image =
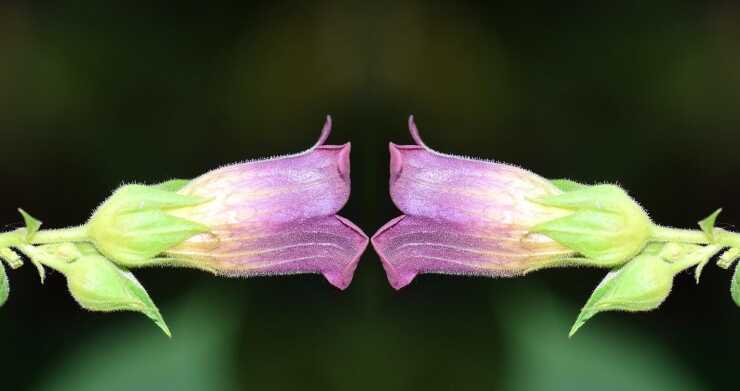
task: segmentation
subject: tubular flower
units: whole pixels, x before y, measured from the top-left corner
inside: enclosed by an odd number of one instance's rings
[[[243,276],[322,273],[333,286],[344,289],[350,284],[360,256],[369,240],[354,224],[335,214],[344,206],[350,194],[349,161],[350,145],[323,145],[331,130],[331,121],[328,117],[321,136],[314,147],[302,153],[277,158],[234,164],[207,173],[191,181],[173,181],[153,186],[131,185],[120,188],[96,211],[87,226],[87,233],[101,252],[115,262],[130,267],[158,264],[192,267],[227,276]]]
[[[417,145],[390,145],[390,191],[393,201],[404,214],[383,226],[372,239],[373,245],[379,254],[390,283],[396,290],[406,286],[420,273],[433,273],[490,276],[514,276],[542,268],[576,263],[608,266],[622,263],[639,252],[649,240],[651,223],[640,207],[618,187],[609,185],[586,186],[569,182],[550,181],[526,170],[506,164],[458,157],[437,152],[427,147],[421,139],[412,117],[409,121],[410,132]]]

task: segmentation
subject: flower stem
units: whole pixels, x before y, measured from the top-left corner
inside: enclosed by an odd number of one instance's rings
[[[31,241],[32,244],[48,244],[68,242],[80,242],[88,240],[87,229],[85,225],[80,226],[60,229],[44,230],[37,232],[33,237]]]
[[[679,229],[668,227],[656,226],[653,235],[653,240],[660,242],[673,242],[693,244],[714,244],[729,247],[740,247],[740,233],[737,233],[720,229],[714,229],[714,240],[710,240],[704,232],[700,230]]]

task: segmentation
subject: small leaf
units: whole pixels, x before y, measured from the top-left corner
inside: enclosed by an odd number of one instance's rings
[[[732,280],[730,290],[732,298],[737,305],[740,306],[740,262],[736,266],[734,274]]]
[[[705,233],[710,242],[714,242],[715,238],[714,237],[714,229],[717,217],[722,211],[721,207],[704,219],[699,222],[698,224],[703,232]]]
[[[26,239],[29,243],[37,232],[38,232],[42,224],[41,221],[33,217],[22,209],[18,209],[23,218],[25,222],[26,228]]]
[[[0,307],[2,307],[7,300],[9,296],[9,283],[5,269],[4,265],[0,261]]]

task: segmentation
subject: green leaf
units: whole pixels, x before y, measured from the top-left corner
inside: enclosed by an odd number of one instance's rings
[[[596,288],[587,302],[581,310],[578,317],[570,331],[569,336],[573,336],[589,319],[600,312],[609,311],[647,311],[657,308],[669,295],[676,271],[671,263],[667,262],[661,257],[649,255],[639,255],[618,270],[610,271]]]
[[[710,242],[714,242],[715,238],[714,234],[714,230],[717,217],[722,211],[721,207],[704,219],[699,222],[698,224],[701,229],[706,235]]]
[[[568,192],[583,189],[589,186],[567,179],[554,179],[549,181],[560,190],[564,192]]]
[[[24,220],[26,227],[26,239],[29,243],[37,232],[38,232],[42,224],[41,221],[33,217],[22,209],[18,209]]]
[[[172,336],[158,309],[149,296],[145,289],[137,280],[132,273],[116,265],[101,255],[84,255],[69,264],[63,272],[67,278],[70,292],[75,299],[83,308],[94,311],[108,312],[115,311],[134,311],[142,313],[151,319],[168,336]]]
[[[157,189],[169,192],[176,192],[180,190],[190,183],[190,180],[178,179],[174,179],[167,181],[151,186]]]
[[[735,271],[733,275],[730,290],[732,298],[737,305],[740,306],[740,263],[738,263],[735,268]]]
[[[4,265],[0,261],[0,307],[2,307],[7,300],[9,296],[9,283],[5,269]]]

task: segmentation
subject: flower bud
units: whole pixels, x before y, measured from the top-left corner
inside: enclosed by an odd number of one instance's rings
[[[586,257],[585,263],[601,266],[617,266],[632,258],[642,250],[651,238],[653,230],[653,224],[644,210],[620,187],[613,185],[579,185],[569,182],[560,188],[565,193],[537,198],[536,201],[547,206],[563,209],[572,212],[565,216],[544,222],[533,227],[530,231],[543,234]]]
[[[722,247],[714,246],[702,246],[690,244],[668,243],[654,243],[647,246],[642,253],[621,267],[610,272],[606,276],[596,288],[580,313],[570,332],[570,337],[588,320],[599,312],[610,311],[626,311],[633,312],[654,310],[669,296],[675,275],[682,271],[699,264],[712,257]]]
[[[116,311],[134,311],[142,313],[148,317],[160,327],[166,335],[172,336],[158,309],[149,296],[145,289],[137,280],[132,273],[116,265],[97,252],[93,246],[85,244],[79,244],[71,247],[68,243],[61,245],[50,245],[38,247],[41,252],[37,255],[46,257],[45,262],[66,276],[70,293],[83,308],[93,311],[109,312]]]
[[[87,225],[87,233],[101,252],[121,265],[131,267],[142,266],[150,263],[151,259],[185,240],[200,233],[208,232],[208,227],[199,223],[172,215],[170,212],[175,209],[199,204],[206,201],[199,197],[179,194],[173,191],[173,185],[179,182],[167,182],[160,185],[126,185],[121,187],[96,210]]]

